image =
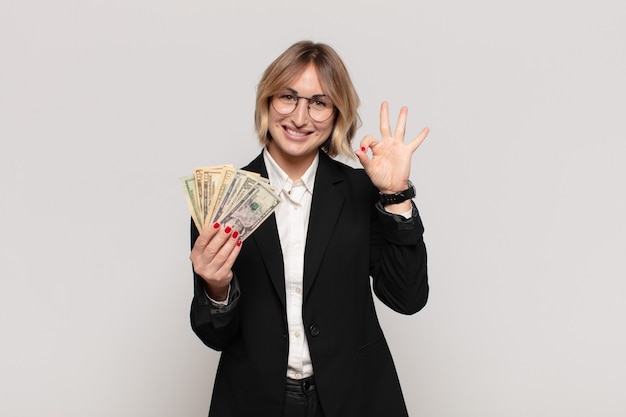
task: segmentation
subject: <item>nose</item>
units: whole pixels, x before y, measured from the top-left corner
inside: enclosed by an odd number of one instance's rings
[[[297,126],[301,126],[305,125],[308,121],[309,114],[308,113],[308,107],[309,101],[305,98],[299,98],[297,106],[291,114],[292,119],[293,123]]]

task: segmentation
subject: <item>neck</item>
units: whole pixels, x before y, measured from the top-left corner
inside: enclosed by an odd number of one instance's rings
[[[299,156],[287,155],[277,152],[273,152],[271,144],[268,148],[269,153],[280,168],[288,175],[291,180],[295,181],[301,178],[310,166],[315,158],[316,154],[304,155]]]

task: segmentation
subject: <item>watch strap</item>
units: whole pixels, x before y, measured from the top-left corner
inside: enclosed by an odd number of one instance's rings
[[[414,198],[416,194],[415,189],[411,181],[409,179],[408,184],[408,188],[405,190],[397,193],[389,194],[379,193],[379,200],[383,206],[391,204],[396,204]]]

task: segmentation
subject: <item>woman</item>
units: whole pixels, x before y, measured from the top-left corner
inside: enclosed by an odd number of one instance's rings
[[[261,416],[392,417],[408,415],[395,368],[376,315],[372,293],[393,310],[405,314],[414,314],[425,305],[428,294],[425,248],[421,221],[412,199],[415,192],[409,180],[411,156],[428,134],[427,128],[408,144],[403,141],[408,109],[402,107],[394,134],[390,130],[387,103],[381,104],[381,141],[366,135],[355,153],[364,169],[353,169],[331,158],[338,155],[352,155],[351,143],[358,125],[358,97],[344,65],[332,47],[305,41],[292,45],[267,68],[257,88],[255,127],[265,150],[244,169],[262,174],[277,189],[282,200],[275,213],[242,244],[231,225],[217,223],[198,232],[192,221],[192,261],[196,286],[191,308],[191,328],[206,345],[222,352],[216,378],[209,416]]]

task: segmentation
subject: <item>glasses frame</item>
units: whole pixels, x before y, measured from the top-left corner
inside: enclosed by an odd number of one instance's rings
[[[301,99],[307,100],[307,113],[312,120],[319,123],[325,122],[335,115],[336,107],[332,101],[328,96],[324,94],[320,94],[314,95],[310,97],[303,96],[299,96],[296,91],[287,88],[277,93],[270,96],[270,101],[273,109],[278,113],[282,115],[287,115],[291,114],[295,112]],[[311,115],[311,109],[310,105],[311,101],[321,97],[328,98],[332,106],[331,111],[329,115],[326,119],[322,120],[318,120]],[[295,99],[295,105],[290,112],[284,113],[278,110],[274,104],[274,100],[280,98],[278,97],[284,92],[289,92]]]

